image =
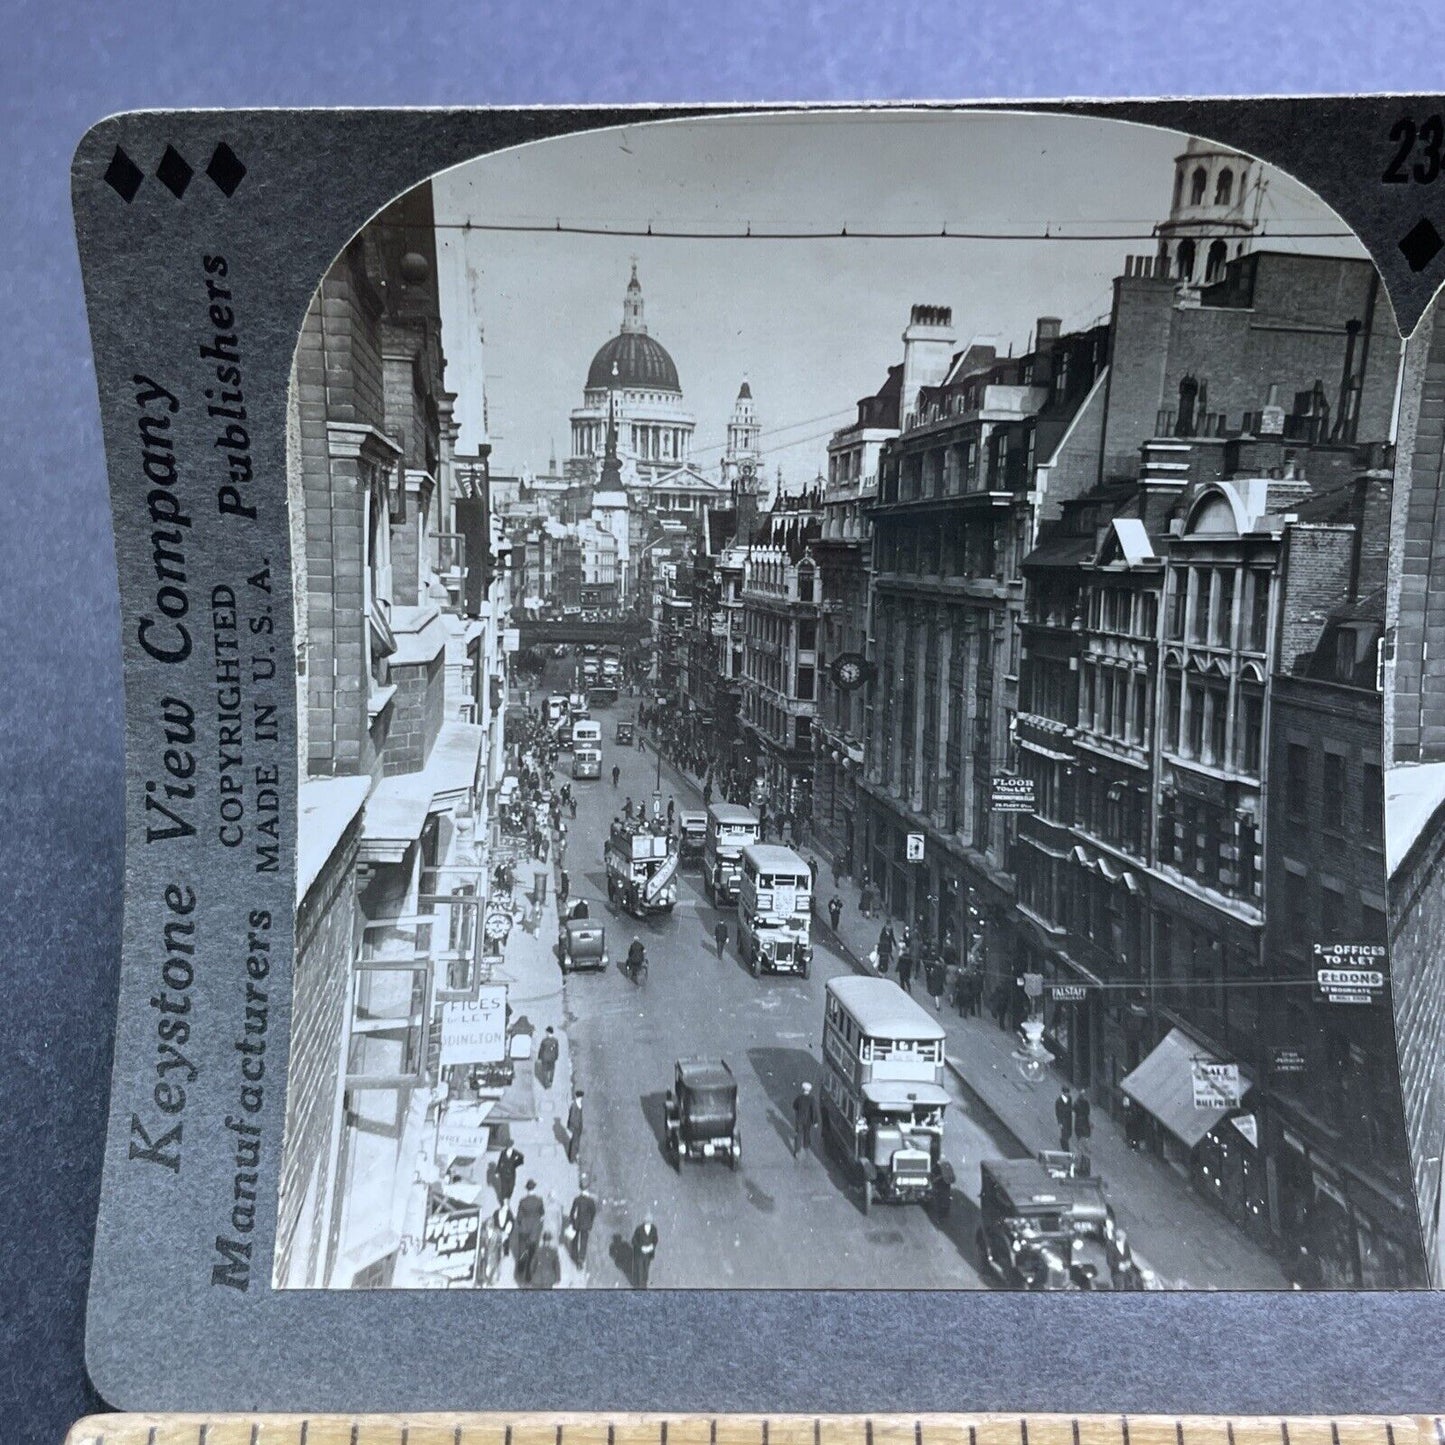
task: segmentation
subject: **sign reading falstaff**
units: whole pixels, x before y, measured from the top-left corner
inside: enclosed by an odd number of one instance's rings
[[[452,1001],[442,1005],[440,1066],[498,1062],[504,1058],[506,1042],[506,988],[502,986],[483,986],[476,1001]]]

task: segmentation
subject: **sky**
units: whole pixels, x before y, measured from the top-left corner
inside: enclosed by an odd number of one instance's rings
[[[781,465],[785,489],[798,490],[826,467],[826,441],[901,358],[901,335],[913,303],[951,305],[959,348],[975,337],[994,339],[1002,352],[1027,350],[1037,317],[1059,316],[1067,332],[1106,318],[1125,256],[1153,254],[1152,227],[1167,215],[1181,134],[1122,122],[1014,113],[933,114],[905,111],[731,117],[652,123],[539,142],[467,163],[434,178],[447,387],[457,393],[464,452],[478,436],[483,385],[494,471],[544,470],[552,447],[564,462],[570,447],[569,412],[580,404],[590,358],[620,328],[624,290],[635,257],[650,331],[676,361],[687,408],[695,415],[694,459],[715,471],[740,382],[748,378],[756,403],[768,477]],[[1280,233],[1344,231],[1335,214],[1281,172],[1270,170],[1260,214],[1273,248],[1364,255],[1354,239],[1283,239]],[[712,239],[558,234],[558,224],[602,229],[826,232],[803,239]],[[923,232],[925,239],[864,239],[863,230]],[[986,239],[944,239],[943,229],[990,233]],[[505,232],[464,228],[468,224],[537,227]]]

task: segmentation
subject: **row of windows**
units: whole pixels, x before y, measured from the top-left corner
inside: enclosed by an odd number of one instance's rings
[[[1151,736],[1150,719],[1153,702],[1153,684],[1148,674],[1123,667],[1085,663],[1080,671],[1079,727],[1103,737],[1136,748],[1148,748]]]
[[[1264,689],[1257,683],[1182,673],[1172,667],[1166,674],[1163,748],[1167,753],[1214,768],[1257,778],[1260,774],[1264,716]]]
[[[812,718],[807,716],[794,717],[779,706],[749,691],[744,700],[743,713],[745,719],[782,744],[801,750],[810,750],[812,737]]]
[[[1384,813],[1383,771],[1379,762],[1359,762],[1357,778],[1354,763],[1341,753],[1327,749],[1321,752],[1306,744],[1291,742],[1286,749],[1285,808],[1289,819],[1342,834],[1356,834],[1377,842],[1382,837]],[[1319,757],[1318,787],[1316,791],[1314,758]],[[1358,806],[1351,807],[1351,798],[1358,796]]]
[[[1233,566],[1191,566],[1171,568],[1167,582],[1166,607],[1166,640],[1259,653],[1267,651],[1272,580],[1268,570]]]
[[[877,571],[915,577],[931,576],[965,580],[992,578],[996,580],[1018,579],[1027,540],[1027,519],[1019,515],[1008,528],[988,519],[963,525],[936,526],[890,525],[875,529],[875,564]]]
[[[1257,902],[1261,891],[1262,869],[1261,836],[1253,816],[1233,808],[1187,794],[1164,792],[1159,813],[1158,860],[1208,889],[1249,902]]]
[[[1099,587],[1090,590],[1087,605],[1088,624],[1097,632],[1134,636],[1152,640],[1157,636],[1158,598],[1155,592],[1121,587]]]
[[[1229,206],[1233,201],[1235,176],[1232,167],[1226,166],[1218,172],[1215,183],[1213,204],[1217,206]],[[1204,166],[1197,166],[1189,176],[1189,205],[1194,206],[1204,205],[1208,184],[1208,173]],[[1185,181],[1185,170],[1181,167],[1176,174],[1173,198],[1173,206],[1178,209],[1183,196]],[[1244,183],[1244,172],[1241,176],[1241,190]]]

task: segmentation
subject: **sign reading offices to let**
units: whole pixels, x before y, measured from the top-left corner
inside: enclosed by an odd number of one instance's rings
[[[506,987],[498,985],[480,987],[476,1002],[466,1000],[445,1002],[442,1006],[442,1021],[440,1062],[442,1066],[498,1062],[506,1056]]]
[[[1192,1085],[1194,1107],[1198,1109],[1224,1109],[1237,1107],[1241,1097],[1241,1083],[1238,1063],[1195,1058],[1191,1060]]]
[[[1316,944],[1312,947],[1316,970],[1315,1000],[1328,1004],[1369,1005],[1383,1003],[1385,979],[1383,966],[1387,951],[1384,944]]]
[[[991,777],[991,811],[1002,813],[1034,813],[1036,809],[1034,779],[1010,774],[998,774]]]

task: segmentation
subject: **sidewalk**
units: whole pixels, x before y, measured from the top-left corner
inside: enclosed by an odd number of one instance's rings
[[[546,1090],[536,1081],[532,1059],[517,1063],[517,1083],[508,1094],[525,1098],[530,1091],[535,1117],[509,1122],[512,1140],[525,1158],[511,1202],[514,1212],[530,1179],[547,1205],[546,1224],[560,1253],[562,1276],[559,1288],[580,1287],[586,1283],[561,1239],[561,1224],[579,1188],[579,1168],[566,1159],[565,1122],[572,1090],[572,1063],[564,1016],[563,977],[555,955],[558,921],[555,893],[557,851],[553,847],[546,865],[533,857],[518,865],[514,898],[529,910],[526,921],[513,930],[505,945],[498,981],[507,982],[514,1029],[523,1020],[531,1027],[533,1052],[551,1025],[561,1048],[552,1086]],[[547,896],[539,911],[530,901],[534,872],[543,870],[548,878]],[[504,1261],[496,1288],[517,1288],[511,1259]],[[490,1210],[496,1207],[495,1192],[489,1185],[483,1195]]]
[[[1155,1156],[1130,1150],[1117,1123],[1100,1107],[1093,1111],[1090,1153],[1094,1171],[1106,1181],[1110,1200],[1136,1251],[1162,1279],[1198,1288],[1285,1289],[1289,1284],[1275,1259],[1194,1192],[1188,1181]],[[963,1018],[946,1002],[939,1017],[947,1032],[947,1064],[978,1107],[1016,1141],[1020,1156],[1058,1146],[1052,1077],[1031,1086],[1017,1073],[1012,1056],[1018,1041],[1012,1032],[999,1029],[991,1017]],[[845,902],[837,935],[826,923],[825,895],[832,871],[820,860],[820,885],[815,928],[836,939],[855,968],[871,974],[866,958],[876,943],[883,919],[863,919],[851,883],[836,891]],[[929,1007],[920,982],[916,983],[914,996]]]

